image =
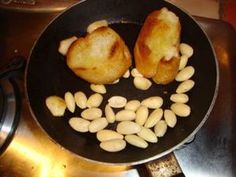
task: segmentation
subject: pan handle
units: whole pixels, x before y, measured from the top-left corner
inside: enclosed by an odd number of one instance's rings
[[[159,159],[151,161],[145,164],[145,165],[150,177],[185,177],[184,173],[183,173],[177,160],[173,152],[171,152],[171,153]]]
[[[13,77],[17,75],[20,71],[24,71],[25,67],[25,62],[26,64],[25,60],[26,61],[24,57],[20,56],[17,56],[13,58],[7,65],[0,68],[0,79],[4,79]]]

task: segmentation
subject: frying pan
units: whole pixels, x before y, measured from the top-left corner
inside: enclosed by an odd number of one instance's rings
[[[158,0],[88,0],[79,2],[65,11],[53,20],[44,30],[32,49],[30,57],[27,64],[25,79],[26,93],[29,106],[34,117],[42,129],[57,143],[66,149],[85,159],[110,164],[140,164],[163,156],[171,152],[182,145],[195,135],[205,122],[213,107],[217,93],[218,83],[219,77],[217,61],[212,47],[206,35],[193,18],[184,11],[165,1]],[[190,105],[192,111],[190,116],[186,118],[178,118],[177,125],[173,128],[168,128],[166,135],[159,139],[158,143],[151,144],[145,149],[141,149],[128,145],[124,150],[114,153],[110,153],[101,149],[95,134],[87,133],[80,133],[73,130],[68,123],[69,118],[80,115],[81,110],[77,108],[75,113],[66,112],[62,118],[56,118],[51,115],[45,104],[46,97],[53,95],[57,95],[63,97],[66,91],[74,93],[77,91],[83,91],[87,96],[93,93],[89,88],[89,83],[77,77],[73,73],[67,66],[64,57],[58,53],[57,49],[61,40],[75,35],[79,37],[85,35],[86,29],[89,24],[97,20],[106,19],[114,30],[124,39],[132,54],[133,52],[134,44],[142,24],[149,13],[165,6],[179,17],[182,26],[181,41],[190,44],[194,50],[194,54],[188,64],[194,66],[196,71],[192,79],[196,82],[195,86],[188,94],[190,98],[188,105]],[[108,93],[104,95],[104,100],[101,106],[102,110],[111,96],[118,95],[126,97],[128,100],[135,99],[141,100],[148,97],[157,95],[163,97],[164,101],[163,109],[169,108],[171,103],[169,100],[170,94],[175,92],[178,83],[174,82],[168,85],[164,86],[154,84],[148,91],[142,91],[135,89],[132,83],[132,78],[120,80],[119,84],[113,85],[106,85]],[[116,125],[109,125],[109,128],[114,129]]]

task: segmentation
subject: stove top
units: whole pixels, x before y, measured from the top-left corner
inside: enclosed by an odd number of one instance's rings
[[[51,1],[45,0],[0,0],[0,8],[8,10],[18,11],[25,12],[47,12],[58,12],[63,10],[77,2],[79,1],[77,0],[66,0],[68,1],[62,0]]]
[[[219,20],[215,20],[195,17],[208,35],[215,49],[220,69],[220,79],[219,94],[214,109],[203,127],[197,134],[193,142],[184,147],[174,152],[177,159],[185,176],[190,177],[202,176],[207,177],[227,177],[236,176],[235,165],[236,150],[234,150],[236,145],[236,120],[234,119],[236,112],[234,108],[236,104],[236,80],[235,76],[236,68],[236,52],[234,48],[236,45],[236,35],[234,30],[230,25]],[[99,164],[81,159],[61,147],[48,137],[45,132],[41,130],[31,115],[24,93],[23,75],[18,80],[19,90],[22,100],[22,112],[20,116],[20,121],[13,138],[7,149],[0,157],[0,173],[2,177],[15,176],[20,177],[31,176],[44,177],[48,176],[67,177],[72,177],[76,176],[81,177],[86,176],[93,177],[97,176],[101,177],[106,176],[130,176],[134,177],[150,175],[146,167],[148,164],[133,166],[122,166],[118,165],[108,166],[103,164]],[[1,64],[6,64],[16,55],[20,55],[27,58],[34,43],[44,28],[58,13],[33,13],[13,12],[0,10],[0,18],[1,22],[0,37],[3,41],[0,45],[0,49]],[[1,87],[0,92],[3,92]]]

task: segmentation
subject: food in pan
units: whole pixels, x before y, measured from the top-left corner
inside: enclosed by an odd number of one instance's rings
[[[117,152],[122,150],[129,144],[141,148],[147,148],[150,143],[157,143],[159,138],[163,137],[169,128],[175,127],[179,117],[188,117],[191,113],[191,107],[186,103],[190,100],[186,93],[192,89],[195,83],[191,79],[195,72],[194,66],[187,66],[188,60],[193,54],[193,50],[191,46],[185,43],[179,44],[180,38],[180,24],[177,16],[165,8],[159,11],[155,11],[148,16],[136,42],[134,51],[135,55],[136,68],[129,70],[131,63],[121,59],[124,54],[126,46],[124,42],[108,27],[107,22],[103,20],[92,23],[87,29],[88,35],[84,38],[80,38],[73,42],[67,53],[67,58],[68,66],[72,63],[77,66],[87,68],[77,73],[80,77],[90,82],[90,88],[94,93],[87,97],[81,90],[74,94],[74,98],[69,99],[65,99],[64,107],[59,111],[55,108],[48,107],[52,114],[56,116],[54,109],[63,116],[66,108],[73,113],[71,103],[81,110],[80,115],[75,115],[68,120],[69,124],[73,130],[83,133],[84,132],[95,133],[102,149],[109,152]],[[166,109],[163,98],[157,95],[151,96],[142,100],[135,99],[129,100],[123,96],[116,95],[106,98],[106,93],[109,93],[104,83],[110,83],[115,81],[119,81],[120,77],[127,78],[131,75],[134,79],[134,87],[140,90],[146,90],[153,84],[146,78],[152,78],[155,83],[162,84],[166,84],[174,80],[180,82],[175,91],[177,93],[170,93],[170,100],[173,103]],[[117,76],[111,79],[105,74],[99,78],[99,83],[95,83],[91,80],[92,76],[97,80],[99,76],[91,67],[99,65],[103,73],[105,68],[113,66],[107,58],[103,61],[102,57],[110,50],[107,50],[98,57],[103,62],[99,63],[92,57],[95,53],[98,56],[97,45],[101,45],[101,49],[111,46],[113,49],[113,38],[116,46],[118,38],[119,47],[115,46],[113,59],[119,60],[115,65],[123,63],[122,68],[122,73],[115,72]],[[46,104],[50,100],[50,105],[57,105],[59,100],[51,101],[51,97],[47,97]],[[114,124],[112,130],[108,128],[108,124]],[[105,108],[101,108],[102,102],[106,101]],[[107,37],[109,39],[105,46],[104,41]],[[82,61],[83,56],[88,61]],[[80,59],[78,64],[76,58]],[[124,67],[124,61],[127,62]],[[73,71],[76,72],[76,66]],[[130,61],[130,53],[128,57]],[[68,60],[72,60],[70,64]],[[113,36],[110,39],[109,35]],[[101,40],[100,42],[95,40]],[[95,70],[99,69],[95,67]]]
[[[179,58],[179,48],[181,27],[179,19],[174,13],[170,11],[166,8],[162,8],[149,14],[144,23],[138,36],[137,40],[135,44],[134,52],[135,64],[139,72],[147,78],[152,78],[155,83],[160,84],[167,84],[173,81],[178,71],[180,59]]]
[[[111,83],[116,80],[123,76],[128,69],[131,65],[131,55],[125,43],[121,37],[112,29],[108,27],[103,26],[94,30],[90,33],[83,37],[78,38],[75,42],[73,42],[69,49],[67,53],[66,62],[68,66],[76,75],[90,83],[99,84],[106,84]]]

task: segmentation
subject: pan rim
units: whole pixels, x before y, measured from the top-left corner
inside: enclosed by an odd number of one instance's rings
[[[184,13],[190,18],[194,21],[204,34],[209,44],[214,57],[214,58],[216,73],[214,93],[212,99],[211,98],[211,103],[204,117],[200,122],[196,128],[183,140],[171,148],[156,155],[140,160],[136,161],[124,162],[117,162],[119,163],[113,162],[99,161],[82,156],[66,148],[49,135],[45,129],[42,126],[37,119],[35,114],[31,106],[30,105],[31,105],[29,97],[27,83],[28,69],[31,57],[34,49],[38,41],[43,34],[52,23],[63,14],[73,7],[77,6],[82,3],[83,3],[89,0],[82,0],[78,2],[67,8],[61,13],[60,13],[49,22],[41,32],[39,35],[39,37],[34,43],[32,47],[27,61],[26,68],[24,76],[25,81],[24,84],[26,99],[27,105],[29,105],[29,108],[31,114],[37,124],[40,128],[53,142],[69,152],[84,160],[89,161],[95,163],[106,165],[113,165],[111,166],[118,165],[136,165],[143,164],[162,157],[174,151],[182,146],[198,132],[204,124],[208,118],[213,109],[218,95],[219,85],[219,64],[217,59],[216,54],[211,41],[206,33],[196,20],[187,12],[186,11],[170,2],[166,2],[164,3],[170,4]]]

